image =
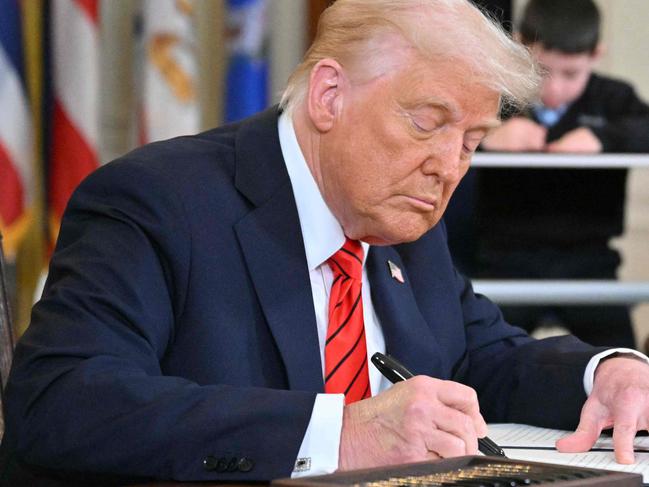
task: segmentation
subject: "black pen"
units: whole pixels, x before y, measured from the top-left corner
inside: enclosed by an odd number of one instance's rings
[[[406,380],[414,376],[407,368],[392,357],[376,352],[371,358],[372,362],[378,369],[390,382],[394,383]],[[506,457],[504,451],[492,440],[485,436],[484,438],[478,438],[478,449],[484,454],[488,456],[495,456]]]

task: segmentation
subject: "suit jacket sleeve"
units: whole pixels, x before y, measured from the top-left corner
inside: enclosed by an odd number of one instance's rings
[[[403,246],[401,251],[420,308],[430,322],[442,320],[439,326],[458,320],[458,328],[463,330],[463,335],[449,334],[449,338],[439,334],[440,352],[449,355],[452,365],[449,379],[467,384],[477,390],[482,414],[488,422],[517,422],[548,427],[568,429],[575,427],[586,396],[583,385],[583,377],[587,363],[600,349],[586,344],[571,335],[541,340],[533,339],[523,330],[506,322],[497,306],[484,296],[474,293],[470,281],[455,270],[446,243],[445,229],[442,223],[417,242]],[[430,297],[444,292],[445,310],[442,302]],[[449,314],[453,299],[458,301],[458,310]]]
[[[35,307],[31,325],[17,348],[6,397],[6,441],[25,463],[71,472],[115,473],[126,476],[194,480],[265,480],[289,475],[311,414],[315,393],[266,387],[242,387],[226,383],[202,383],[171,374],[162,369],[163,357],[174,347],[175,335],[186,311],[191,257],[187,210],[181,196],[175,192],[176,182],[147,165],[131,161],[127,167],[113,163],[95,173],[80,186],[68,206],[43,298]],[[224,363],[214,356],[214,366],[226,369],[238,366],[234,363]],[[221,459],[220,471],[204,468]],[[204,344],[194,343],[197,350]]]
[[[514,422],[561,429],[571,429],[576,427],[583,404],[586,399],[583,383],[585,368],[592,356],[603,349],[591,347],[570,335],[539,340],[530,338],[524,331],[505,322],[499,309],[485,297],[474,294],[470,284],[464,277],[457,275],[457,285],[461,293],[466,326],[468,363],[464,380],[478,391],[482,414],[488,422]]]

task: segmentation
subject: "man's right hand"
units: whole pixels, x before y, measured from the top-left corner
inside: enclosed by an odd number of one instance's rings
[[[482,148],[489,151],[514,152],[533,152],[545,150],[547,129],[531,120],[520,117],[515,117],[506,121],[499,127],[491,132],[485,137],[481,143]]]
[[[418,376],[404,382],[400,382],[377,396],[345,406],[344,411],[340,446],[339,469],[344,470],[477,454],[477,437],[484,437],[487,433],[487,426],[480,413],[476,392],[471,388],[455,382],[441,380],[425,376]]]

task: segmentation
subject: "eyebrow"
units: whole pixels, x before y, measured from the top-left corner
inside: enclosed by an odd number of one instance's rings
[[[403,108],[407,109],[428,108],[439,109],[449,114],[452,118],[456,120],[460,118],[457,108],[445,101],[437,98],[432,97],[422,101]],[[498,118],[493,118],[480,123],[477,125],[469,128],[466,132],[482,131],[487,132],[496,128],[502,125],[502,121]]]
[[[421,108],[428,108],[439,109],[444,111],[450,114],[455,118],[457,118],[457,109],[445,101],[434,97],[430,97],[423,100],[417,102],[405,104],[404,108],[411,110]]]
[[[487,132],[496,128],[502,125],[502,120],[496,118],[490,119],[474,127],[469,128],[468,131],[483,131]]]
[[[436,108],[444,111],[451,115],[452,118],[456,120],[460,118],[457,108],[445,101],[434,98],[414,106]],[[469,128],[466,132],[473,132],[479,130],[488,131],[496,128],[502,125],[502,121],[498,118],[492,118],[481,122],[475,126]]]

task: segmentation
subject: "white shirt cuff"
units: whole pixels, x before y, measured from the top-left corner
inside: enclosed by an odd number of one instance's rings
[[[649,364],[649,357],[636,350],[625,348],[617,348],[613,349],[610,349],[597,354],[591,358],[587,365],[584,375],[583,381],[585,393],[588,397],[592,391],[594,380],[594,374],[597,367],[602,359],[615,353],[626,354],[632,354],[644,360]]]
[[[344,400],[344,394],[317,394],[310,421],[302,442],[291,478],[332,473],[338,469],[340,439],[342,427]]]

